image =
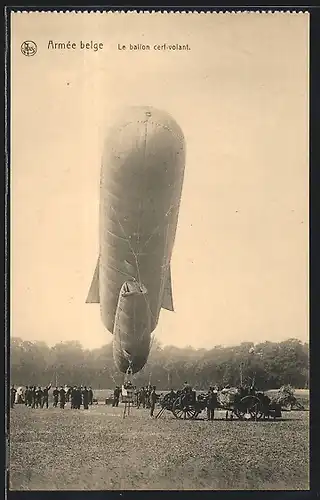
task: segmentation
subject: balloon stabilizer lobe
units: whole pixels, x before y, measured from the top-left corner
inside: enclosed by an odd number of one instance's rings
[[[170,262],[175,238],[183,182],[185,161],[185,144],[182,131],[173,118],[165,112],[149,107],[133,107],[125,110],[110,129],[105,141],[101,169],[99,223],[99,257],[86,303],[100,303],[101,317],[104,325],[113,336],[113,353],[116,366],[125,374],[130,365],[134,374],[141,370],[147,361],[150,349],[151,335],[157,325],[161,308],[173,311]]]

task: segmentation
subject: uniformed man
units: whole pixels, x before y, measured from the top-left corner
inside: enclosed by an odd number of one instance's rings
[[[43,392],[40,386],[39,385],[35,392],[35,408],[37,408],[41,407],[42,402],[42,398]]]
[[[88,391],[86,386],[84,386],[82,393],[82,397],[83,405],[85,410],[89,408],[89,396]]]
[[[44,388],[42,392],[42,396],[41,407],[42,409],[45,405],[47,409],[48,407],[48,403],[49,397],[48,399],[49,393],[49,391],[51,387],[51,384],[50,384]]]
[[[31,391],[31,407],[34,408],[36,407],[36,386],[32,386]]]
[[[150,402],[150,397],[152,390],[152,388],[150,384],[149,384],[146,389],[145,402],[145,407],[149,409],[151,407]]]
[[[72,399],[71,397],[72,404],[72,408],[74,409],[78,409],[79,396],[78,391],[78,387],[76,386],[74,386],[72,393]]]
[[[119,403],[120,393],[120,389],[117,385],[114,390],[113,397],[113,402],[112,406],[114,407],[118,407]]]
[[[157,401],[156,386],[153,386],[152,390],[149,397],[150,405],[150,416],[153,417],[155,406]]]
[[[214,419],[214,411],[217,406],[217,395],[213,388],[214,387],[210,387],[207,396],[207,417],[209,421],[213,421]]]
[[[29,386],[26,386],[25,393],[25,406],[28,406],[29,394]]]
[[[82,400],[82,396],[81,387],[79,386],[77,386],[76,390],[75,407],[76,409],[80,409],[81,408]]]
[[[60,408],[63,409],[64,409],[66,401],[66,395],[65,391],[63,387],[61,387],[59,392],[60,400]]]
[[[137,387],[135,385],[134,387],[134,403],[137,408],[138,408],[139,400],[138,402],[139,398],[139,391]]]
[[[180,397],[181,404],[185,406],[186,405],[187,405],[190,399],[190,395],[192,392],[192,388],[190,384],[186,381],[184,383]]]
[[[93,391],[91,387],[89,387],[88,390],[89,401],[89,405],[92,405],[93,403]]]
[[[71,409],[75,409],[75,400],[76,388],[75,386],[71,388],[70,396],[71,408]]]
[[[68,384],[65,388],[66,390],[67,388],[66,395],[66,403],[69,403],[70,402],[71,388]]]
[[[140,406],[141,404],[144,409],[146,405],[146,392],[144,387],[141,387],[140,391],[139,392],[139,402],[140,400],[139,408]]]
[[[25,397],[25,405],[27,406],[31,406],[32,402],[31,404],[31,396],[32,398],[31,391],[31,386],[26,386]]]
[[[10,391],[10,404],[11,408],[14,408],[16,394],[17,390],[15,389],[14,385],[12,385]]]
[[[177,396],[173,389],[171,389],[169,393],[169,398],[170,402],[174,402]]]
[[[53,407],[57,407],[58,403],[59,395],[59,391],[57,387],[55,387],[55,389],[53,391]]]

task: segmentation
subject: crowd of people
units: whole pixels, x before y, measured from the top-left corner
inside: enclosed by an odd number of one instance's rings
[[[65,386],[63,387],[55,387],[52,392],[53,403],[53,407],[59,407],[64,410],[66,403],[71,402],[71,409],[80,409],[83,404],[84,409],[88,409],[93,403],[93,391],[91,387],[81,386]],[[13,408],[15,403],[22,402],[27,406],[33,408],[49,408],[49,392],[53,386],[51,384],[43,387],[39,386],[26,386],[23,390],[18,393],[16,388],[12,385],[10,391],[10,400],[11,408]]]
[[[156,392],[156,386],[149,385],[138,388],[130,383],[132,382],[126,382],[125,387],[127,389],[132,389],[133,397],[132,403],[138,408],[140,407],[150,409],[150,415],[153,416],[156,403],[160,396]],[[113,402],[111,406],[118,407],[120,399],[122,392],[121,387],[116,386],[113,392]]]
[[[88,409],[94,402],[92,387],[80,386],[65,386],[63,387],[55,387],[52,392],[53,407],[59,407],[63,410],[68,402],[72,409],[80,409],[82,405],[84,409]],[[18,393],[14,386],[11,387],[10,394],[11,409],[16,402],[22,402],[27,406],[33,408],[49,408],[49,391],[53,388],[51,384],[43,387],[37,386],[26,386]],[[132,403],[138,408],[150,409],[150,417],[154,416],[154,412],[157,401],[162,400],[163,394],[157,394],[156,390],[156,386],[149,385],[138,388],[127,381],[123,387],[131,390],[132,398]],[[198,398],[204,398],[206,402],[207,416],[208,420],[213,420],[215,411],[217,407],[217,393],[230,390],[229,386],[225,386],[222,390],[220,387],[209,387],[208,393],[199,395]],[[192,397],[196,397],[195,392],[186,381],[183,388],[177,391],[172,390],[164,396],[165,398],[173,403],[177,398],[181,397],[181,403]],[[120,386],[116,386],[113,392],[113,399],[112,406],[118,407],[121,395],[124,402],[122,390]],[[255,387],[248,388],[240,388],[240,397],[249,394],[254,393]],[[21,399],[17,401],[17,397]]]

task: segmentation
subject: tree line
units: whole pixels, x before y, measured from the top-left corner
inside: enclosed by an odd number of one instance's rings
[[[151,383],[160,390],[177,389],[187,380],[197,390],[207,389],[211,385],[226,385],[253,384],[261,390],[276,389],[288,384],[295,388],[307,388],[309,369],[309,345],[293,338],[281,342],[265,342],[255,345],[250,342],[244,342],[239,345],[230,347],[216,346],[211,349],[197,349],[190,346],[183,348],[172,346],[163,346],[155,339],[152,344],[149,360],[143,370],[134,376],[134,385],[141,386]],[[95,389],[107,389],[122,384],[123,374],[119,373],[113,363],[112,342],[96,349],[84,349],[80,342],[76,341],[61,342],[51,347],[40,341],[27,341],[13,337],[10,346],[10,383],[17,385],[62,385],[66,384],[91,386]]]

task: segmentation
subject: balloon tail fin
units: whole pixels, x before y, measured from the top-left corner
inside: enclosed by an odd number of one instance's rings
[[[170,264],[167,271],[167,275],[165,283],[162,301],[162,308],[167,310],[170,311],[174,312],[173,299],[172,294],[172,290],[171,269],[171,264]]]
[[[97,262],[96,266],[91,284],[88,295],[86,301],[86,303],[100,303],[99,284],[99,256]]]

